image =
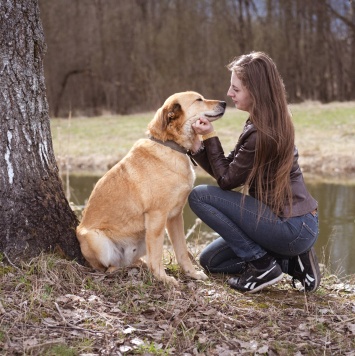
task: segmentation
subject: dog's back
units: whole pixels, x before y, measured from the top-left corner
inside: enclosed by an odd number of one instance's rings
[[[106,231],[107,236],[113,239],[129,236],[136,238],[144,233],[144,213],[150,210],[173,210],[177,205],[180,209],[181,204],[185,204],[186,199],[184,199],[192,188],[195,176],[187,157],[162,146],[148,139],[141,139],[135,144],[127,155],[104,175],[97,183],[89,199],[79,228],[84,227],[88,229],[98,229]]]

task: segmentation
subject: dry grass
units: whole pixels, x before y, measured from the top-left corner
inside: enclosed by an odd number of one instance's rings
[[[304,172],[321,176],[347,177],[351,178],[355,178],[355,102],[323,104],[311,102],[307,102],[299,105],[291,105],[296,131],[296,143],[300,152],[300,163]]]
[[[0,263],[1,284],[0,303],[0,354],[6,355],[213,355],[267,354],[272,355],[351,355],[355,347],[355,281],[354,276],[345,283],[332,275],[324,276],[321,286],[316,293],[308,295],[293,289],[286,278],[280,283],[254,295],[241,294],[226,286],[224,276],[214,277],[206,282],[188,280],[182,275],[170,256],[166,255],[166,269],[180,280],[179,288],[169,288],[154,280],[148,270],[137,268],[126,269],[111,275],[105,275],[53,255],[46,255],[37,258],[17,268]]]

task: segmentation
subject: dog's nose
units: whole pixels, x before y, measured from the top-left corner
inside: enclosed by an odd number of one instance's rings
[[[221,101],[219,102],[220,106],[222,106],[225,110],[227,103],[225,101]]]

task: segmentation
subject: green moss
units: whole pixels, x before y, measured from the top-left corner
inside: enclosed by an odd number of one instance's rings
[[[72,348],[65,345],[56,345],[47,350],[42,354],[45,356],[75,356],[79,354]]]

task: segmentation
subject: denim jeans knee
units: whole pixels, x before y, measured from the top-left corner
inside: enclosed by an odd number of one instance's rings
[[[200,258],[200,263],[202,267],[206,270],[211,273],[216,273],[237,274],[241,273],[245,267],[245,263],[242,259],[238,257],[224,240],[223,238],[219,237],[208,245],[201,253]]]

